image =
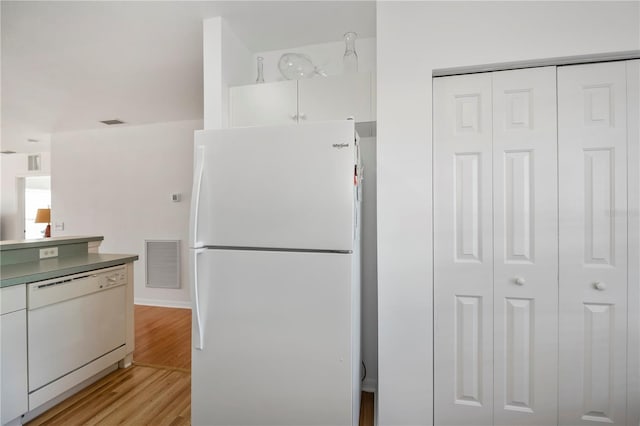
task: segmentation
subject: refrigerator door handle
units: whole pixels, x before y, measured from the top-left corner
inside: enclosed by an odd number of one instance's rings
[[[193,250],[192,258],[193,260],[193,277],[191,281],[192,285],[191,289],[193,301],[193,311],[195,318],[194,324],[195,328],[194,341],[194,348],[198,350],[203,350],[204,333],[203,333],[201,313],[200,307],[199,292],[198,265],[198,258],[206,249],[201,248]]]
[[[194,248],[200,247],[201,243],[197,242],[198,232],[200,197],[204,170],[205,146],[197,146],[195,160],[196,160],[195,169],[192,192],[191,216],[190,237],[190,246]]]

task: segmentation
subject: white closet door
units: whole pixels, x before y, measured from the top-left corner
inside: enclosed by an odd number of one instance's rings
[[[640,282],[640,60],[627,61],[627,77],[628,109],[627,113],[628,121],[628,160],[629,226],[628,233],[629,237],[628,248],[629,252],[628,303],[628,332],[629,336],[628,345],[628,375],[629,379],[627,401],[627,425],[640,425]]]
[[[492,186],[491,74],[478,74],[434,79],[434,248],[435,300],[434,389],[435,425],[490,425],[493,421],[493,326]]]
[[[627,264],[627,183],[626,63],[621,62],[558,67],[559,179],[559,245],[560,327],[559,424],[564,425],[607,423],[625,426],[626,396]]]
[[[556,93],[556,67],[544,67],[493,73],[493,205],[494,227],[494,425],[557,425],[557,359],[558,261]]]

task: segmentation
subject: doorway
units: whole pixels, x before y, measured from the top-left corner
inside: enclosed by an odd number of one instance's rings
[[[24,239],[30,239],[43,238],[46,225],[41,223],[35,223],[36,214],[38,209],[46,208],[50,208],[51,204],[51,181],[50,176],[30,176],[22,178],[24,182],[23,191],[19,191],[19,194],[22,193],[23,206],[22,225]]]

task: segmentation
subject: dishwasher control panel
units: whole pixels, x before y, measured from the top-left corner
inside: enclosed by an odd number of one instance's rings
[[[106,290],[127,284],[127,274],[125,266],[122,265],[113,267],[89,271],[82,273],[60,277],[48,280],[36,282],[28,284],[27,299],[27,309],[32,310],[56,303],[97,292]]]
[[[108,288],[112,287],[126,284],[126,272],[124,268],[119,268],[121,269],[116,270],[105,275],[104,277],[106,280],[104,284],[102,284],[103,288]]]

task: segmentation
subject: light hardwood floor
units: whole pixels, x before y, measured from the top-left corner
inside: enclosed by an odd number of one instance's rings
[[[186,309],[161,308],[136,305],[135,310],[136,348],[134,354],[134,364],[131,368],[117,370],[46,412],[29,423],[30,426],[43,425],[190,425],[190,363],[191,311]],[[373,394],[362,392],[360,426],[373,426]]]
[[[188,425],[190,421],[190,376],[188,372],[135,365],[129,368],[117,370],[99,381],[46,412],[27,425],[114,425],[118,424],[139,425],[145,424],[154,425]]]
[[[135,305],[135,342],[134,361],[138,364],[148,364],[157,366],[178,368],[190,370],[191,366],[191,309],[163,308],[149,306]]]

